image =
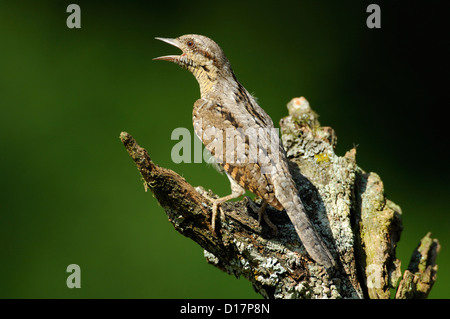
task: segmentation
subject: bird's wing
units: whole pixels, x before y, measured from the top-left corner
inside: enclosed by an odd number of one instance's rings
[[[238,114],[230,112],[227,107],[213,101],[203,99],[199,99],[194,103],[193,118],[194,130],[197,136],[213,156],[216,162],[222,166],[228,174],[242,186],[260,197],[269,204],[274,207],[281,210],[282,206],[278,201],[275,196],[272,183],[272,178],[270,170],[273,166],[270,154],[274,153],[264,144],[268,136],[264,130],[254,129],[252,130],[244,129],[244,127],[250,127],[255,128],[255,126],[248,125],[237,118]]]

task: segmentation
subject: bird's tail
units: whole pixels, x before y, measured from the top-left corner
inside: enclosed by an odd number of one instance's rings
[[[335,261],[325,244],[317,232],[306,214],[304,207],[297,193],[297,190],[294,183],[291,178],[283,178],[283,183],[281,185],[289,186],[281,189],[275,189],[276,197],[285,209],[308,254],[317,262],[327,268],[335,266]]]

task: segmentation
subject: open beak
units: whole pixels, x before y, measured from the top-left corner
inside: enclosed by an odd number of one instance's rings
[[[179,60],[180,56],[181,55],[166,55],[168,56],[164,56],[153,58],[153,60],[162,60],[176,62]],[[180,45],[177,39],[155,37],[155,39],[160,40],[176,47],[180,49]]]

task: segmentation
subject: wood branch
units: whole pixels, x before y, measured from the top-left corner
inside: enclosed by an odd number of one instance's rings
[[[423,299],[427,297],[436,279],[436,275],[438,267],[436,264],[436,258],[440,249],[440,245],[437,239],[431,239],[431,233],[428,233],[421,241],[418,246],[414,251],[408,268],[405,272],[397,290],[396,297],[398,299]]]
[[[337,268],[326,270],[309,258],[287,215],[272,208],[267,209],[269,217],[278,227],[278,234],[274,235],[265,222],[261,225],[246,199],[223,204],[224,215],[214,233],[211,228],[211,199],[218,197],[211,191],[207,191],[201,187],[194,188],[183,178],[173,171],[159,166],[152,162],[146,150],[140,147],[129,133],[122,132],[120,137],[143,178],[145,190],[150,189],[161,205],[177,231],[193,240],[204,248],[207,262],[236,277],[242,276],[249,280],[257,292],[266,298],[389,298],[391,289],[395,288],[401,276],[400,262],[395,256],[395,250],[402,228],[400,207],[385,197],[382,181],[377,174],[364,172],[356,163],[356,148],[351,149],[342,157],[336,155],[334,149],[337,139],[332,128],[321,126],[307,101],[303,97],[294,99],[288,103],[289,115],[280,121],[282,141],[290,161],[291,171],[308,214],[338,263]],[[397,298],[427,297],[435,280],[437,268],[435,263],[439,245],[438,241],[428,236],[426,248],[418,248],[414,255],[428,256],[424,262],[415,263],[405,272],[400,287],[414,287],[398,289]]]

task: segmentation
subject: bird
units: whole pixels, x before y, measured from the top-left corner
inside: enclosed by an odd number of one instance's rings
[[[248,190],[264,200],[259,210],[253,202],[252,207],[257,210],[260,224],[262,217],[270,227],[277,229],[265,212],[267,204],[280,211],[285,210],[309,256],[316,262],[327,268],[334,267],[336,263],[332,255],[308,217],[289,169],[287,157],[279,136],[274,132],[275,128],[272,119],[259,105],[256,100],[237,79],[226,56],[218,44],[206,36],[195,34],[188,34],[173,38],[154,38],[176,47],[183,52],[179,55],[167,55],[152,59],[173,62],[192,73],[198,82],[200,89],[200,98],[193,104],[193,124],[195,133],[212,155],[214,159],[224,170],[230,182],[232,194],[213,200],[211,229],[215,230],[215,222],[219,209],[222,215],[221,205],[226,201],[240,197]]]

